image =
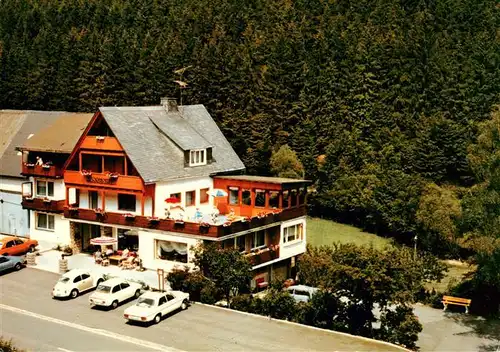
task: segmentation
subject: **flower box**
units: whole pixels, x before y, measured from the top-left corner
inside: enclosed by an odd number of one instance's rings
[[[154,224],[158,224],[160,220],[159,218],[155,217],[149,217],[147,218],[149,222],[149,223]]]
[[[78,208],[76,207],[69,207],[68,210],[69,212],[75,214],[73,213],[78,213]]]
[[[231,221],[227,221],[223,223],[223,227],[227,227],[231,226],[232,222]]]
[[[250,223],[251,221],[251,217],[244,217],[244,218],[240,220],[244,223]]]
[[[123,214],[123,217],[127,220],[131,221],[135,219],[136,216],[134,214],[128,213],[127,214]]]
[[[88,170],[82,170],[81,173],[84,177],[89,178],[92,176],[92,171]]]
[[[200,227],[207,228],[211,227],[210,226],[210,224],[206,222],[201,222],[200,225]]]
[[[118,173],[110,173],[109,172],[108,177],[111,181],[116,181],[118,179],[119,175]]]
[[[98,216],[103,216],[105,213],[105,211],[99,208],[98,208],[94,210],[95,214]]]
[[[35,164],[33,163],[25,163],[26,167],[30,168],[34,168],[35,166]]]
[[[105,136],[96,136],[96,141],[101,142],[103,142],[105,140]]]
[[[184,220],[180,219],[178,219],[174,221],[175,226],[176,225],[183,226],[185,224]]]
[[[45,197],[46,198],[44,198],[41,200],[45,203],[51,203],[51,200],[50,199]]]
[[[43,164],[42,167],[43,169],[48,170],[51,168],[51,165],[47,164]]]
[[[27,197],[23,199],[28,202],[33,202],[34,200],[34,198],[32,197]]]

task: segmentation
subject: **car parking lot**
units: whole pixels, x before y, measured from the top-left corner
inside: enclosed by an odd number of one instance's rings
[[[242,314],[228,310],[194,304],[185,311],[178,311],[170,314],[158,324],[149,326],[132,324],[127,323],[123,315],[125,309],[135,304],[136,300],[126,302],[114,310],[91,309],[88,299],[92,291],[83,294],[74,299],[64,300],[54,300],[50,293],[60,275],[29,268],[2,276],[0,283],[0,306],[12,307],[55,320],[82,325],[89,331],[105,332],[111,335],[127,336],[184,351],[216,350],[221,351],[245,351],[249,350],[272,351],[287,349],[292,350],[319,350],[323,351],[346,350],[398,351],[398,348],[323,331]],[[37,341],[46,337],[37,333],[40,322],[26,316],[25,326],[33,326],[25,332],[32,336],[23,336],[23,340]],[[83,350],[78,345],[72,346],[71,335],[67,334],[58,336],[60,342],[66,342],[65,349],[76,351]],[[4,309],[0,309],[0,324],[4,332],[8,332],[8,316]],[[131,345],[130,350],[137,350],[137,345]],[[95,350],[100,350],[97,345]]]

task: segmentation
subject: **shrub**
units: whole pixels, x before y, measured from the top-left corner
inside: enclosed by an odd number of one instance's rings
[[[253,307],[255,299],[249,294],[244,294],[233,297],[231,304],[231,308],[239,311],[248,312],[254,312]],[[259,313],[258,310],[257,313]]]
[[[273,318],[280,319],[293,320],[296,312],[296,305],[295,301],[288,292],[280,291],[270,290],[268,294],[263,298],[263,313]]]
[[[5,352],[25,352],[25,350],[19,348],[13,345],[12,340],[8,340],[3,338],[4,337],[0,337],[0,351]]]
[[[217,288],[214,283],[210,281],[206,281],[206,282],[200,292],[200,301],[201,303],[210,304],[214,304],[222,298],[223,296],[222,292],[218,289]]]

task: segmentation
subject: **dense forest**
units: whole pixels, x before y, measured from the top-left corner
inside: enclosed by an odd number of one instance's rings
[[[500,236],[498,221],[500,183],[489,182],[496,172],[484,172],[485,168],[499,165],[484,155],[500,147],[498,136],[500,120],[494,106],[500,103],[500,7],[497,0],[279,0],[275,1],[197,0],[3,0],[0,5],[0,108],[81,111],[92,111],[103,105],[157,105],[161,96],[181,96],[179,88],[173,81],[179,79],[188,83],[188,88],[182,90],[182,104],[204,104],[215,118],[251,173],[270,174],[269,160],[274,150],[287,143],[297,154],[304,167],[306,177],[314,181],[315,195],[311,197],[313,213],[351,223],[409,242],[418,234],[421,247],[442,253],[459,253],[455,246],[489,245],[476,238]],[[173,71],[186,66],[192,66],[180,75]]]

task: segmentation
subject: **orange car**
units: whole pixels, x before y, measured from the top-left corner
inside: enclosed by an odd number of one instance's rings
[[[6,237],[0,240],[0,255],[4,255],[17,256],[23,254],[27,252],[33,252],[38,245],[38,241],[35,240],[25,239],[24,240],[16,237]]]

